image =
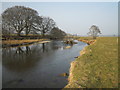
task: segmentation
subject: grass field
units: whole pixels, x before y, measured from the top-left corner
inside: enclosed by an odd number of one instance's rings
[[[117,88],[118,86],[118,41],[117,37],[98,37],[95,43],[84,48],[84,49],[81,53],[84,55],[79,56],[75,61],[71,63],[70,73],[69,80],[69,84],[64,88],[77,88],[81,87],[94,88]]]

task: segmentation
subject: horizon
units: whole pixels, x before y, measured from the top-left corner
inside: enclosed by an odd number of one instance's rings
[[[100,29],[102,33],[101,35],[118,35],[118,3],[116,2],[8,2],[3,2],[2,5],[2,12],[6,9],[15,6],[23,6],[31,8],[35,10],[39,13],[40,16],[44,16],[52,18],[56,23],[58,27],[67,33],[81,35],[87,35],[87,34],[89,31],[89,29],[93,24],[98,26]]]

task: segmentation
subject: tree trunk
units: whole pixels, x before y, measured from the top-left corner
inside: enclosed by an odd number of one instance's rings
[[[42,34],[43,38],[45,35],[43,32]]]
[[[29,34],[27,30],[26,31],[25,35],[27,36]]]
[[[45,35],[44,29],[42,32],[42,37],[46,36]]]
[[[21,33],[20,30],[17,34],[17,36],[21,36],[20,33]]]
[[[26,37],[29,33],[31,28],[30,26],[28,27],[27,25],[26,30]]]

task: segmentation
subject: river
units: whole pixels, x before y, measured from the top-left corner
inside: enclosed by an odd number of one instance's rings
[[[80,50],[82,50],[86,45],[86,44],[82,42],[78,42],[78,44],[75,44],[70,47],[72,48],[66,49],[64,48],[68,45],[65,44],[61,41],[53,41],[48,43],[43,44],[39,44],[39,43],[28,46],[19,47],[9,48],[3,48],[2,51],[2,87],[5,88],[62,88],[68,83],[67,78],[69,77],[65,76],[65,77],[60,75],[60,74],[65,73],[69,73],[69,70],[71,61],[75,60],[75,57],[80,55]]]

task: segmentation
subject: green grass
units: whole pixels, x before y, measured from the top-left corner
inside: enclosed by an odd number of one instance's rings
[[[72,71],[73,79],[72,77],[72,81],[68,86],[67,84],[66,88],[78,88],[80,86],[90,88],[117,88],[118,86],[118,48],[117,37],[99,37],[96,42],[92,45],[87,46],[85,49],[85,51],[86,53],[76,59],[75,62],[74,67]]]

